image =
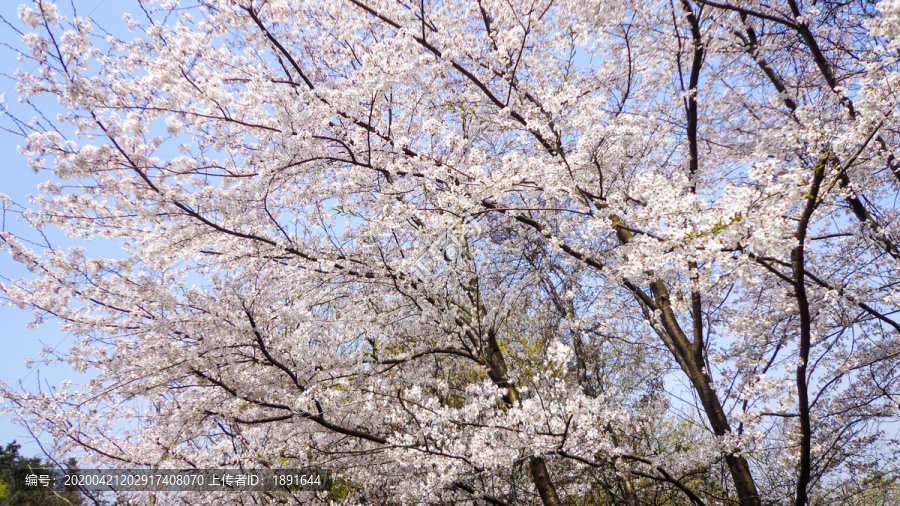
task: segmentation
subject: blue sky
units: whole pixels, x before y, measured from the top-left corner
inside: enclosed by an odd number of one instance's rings
[[[24,364],[29,357],[39,361],[41,349],[48,348],[66,351],[75,341],[74,337],[61,332],[56,322],[50,321],[35,330],[26,326],[34,318],[30,311],[0,304],[0,379],[10,385],[21,383],[27,390],[36,391],[39,387],[46,391],[48,385],[56,386],[66,378],[78,382],[75,374],[64,364],[39,365],[29,368]],[[51,174],[44,172],[36,174],[27,166],[25,158],[19,154],[17,147],[22,138],[7,131],[14,126],[11,115],[27,120],[34,114],[18,102],[15,84],[10,77],[17,71],[28,72],[34,69],[33,63],[18,61],[16,49],[22,47],[18,34],[4,25],[0,31],[0,90],[6,104],[0,104],[0,153],[4,153],[0,161],[0,191],[17,203],[27,204],[27,195],[38,193],[38,184],[49,179]],[[104,27],[120,25],[122,14],[136,3],[117,0],[71,0],[81,16],[88,16]],[[0,419],[0,446],[16,439],[23,447],[22,452],[27,455],[39,455],[40,449],[25,428],[13,424],[10,415],[2,415]],[[4,252],[0,252],[0,276],[7,278],[27,277],[30,273]],[[0,1],[0,15],[21,29],[17,16],[18,1]],[[5,228],[19,231],[25,230],[13,213],[7,212],[3,215]],[[68,243],[61,234],[51,235],[54,245],[66,247]],[[52,98],[45,113],[51,117],[55,115]],[[59,6],[63,12],[69,11],[68,1]],[[50,438],[41,437],[45,444]]]

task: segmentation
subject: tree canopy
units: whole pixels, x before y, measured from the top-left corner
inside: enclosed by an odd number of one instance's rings
[[[80,506],[84,503],[80,494],[74,486],[67,487],[63,484],[54,482],[52,487],[40,485],[30,486],[25,483],[28,475],[42,475],[49,476],[49,469],[62,469],[35,457],[24,457],[19,452],[21,445],[14,441],[7,444],[5,448],[0,447],[0,505],[5,506]],[[66,463],[66,469],[73,469],[77,466],[73,459]]]
[[[37,230],[56,226],[73,239],[112,239],[121,255],[96,254],[91,245],[41,244],[4,229],[0,244],[35,276],[0,284],[4,298],[80,337],[64,357],[75,370],[93,373],[90,383],[34,393],[3,385],[2,392],[22,419],[53,434],[60,452],[84,451],[97,467],[323,467],[340,477],[321,497],[343,502],[474,504],[877,504],[868,490],[896,490],[900,370],[900,258],[897,196],[900,189],[900,1],[757,1],[466,0],[141,0],[126,21],[132,34],[110,34],[70,7],[39,0],[18,10],[29,71],[17,74],[21,100],[36,107],[35,119],[17,123],[32,169],[53,174],[30,204],[4,203]],[[63,114],[42,115],[43,95],[58,97]],[[247,493],[226,500],[248,504],[274,499]],[[222,498],[182,495],[172,501],[221,503]]]

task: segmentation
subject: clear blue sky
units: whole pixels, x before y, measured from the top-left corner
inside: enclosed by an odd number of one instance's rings
[[[78,377],[65,363],[27,368],[25,362],[29,357],[39,361],[40,351],[46,347],[66,351],[74,342],[75,338],[60,331],[56,322],[50,321],[37,329],[30,329],[25,325],[34,318],[31,313],[16,307],[0,305],[0,380],[12,385],[21,382],[29,391],[36,391],[40,385],[45,391],[48,385],[57,386],[62,380],[69,379],[78,382]],[[4,130],[0,130],[0,191],[22,205],[27,203],[27,195],[38,193],[37,185],[51,177],[49,173],[36,174],[30,170],[17,148],[21,138]],[[14,82],[9,78],[18,69],[25,72],[33,70],[34,64],[27,62],[19,62],[14,48],[22,47],[18,34],[4,25],[0,29],[0,80],[0,94],[4,94],[5,104],[0,104],[0,128],[8,129],[14,127],[10,114],[26,120],[33,115],[29,109],[17,103],[18,96]],[[135,2],[119,0],[72,0],[79,15],[91,17],[100,25],[117,34],[115,28],[121,25],[122,14],[135,6]],[[23,447],[22,452],[27,455],[39,455],[40,449],[25,429],[11,423],[10,415],[0,416],[0,446],[16,439]],[[5,252],[0,252],[0,275],[7,278],[27,277],[29,273]],[[24,1],[6,0],[0,3],[0,15],[22,29],[16,14],[18,5]],[[23,230],[22,225],[16,223],[14,214],[6,213],[4,222],[7,229]],[[55,246],[67,246],[65,239],[60,241],[60,235],[52,235]],[[50,100],[46,116],[53,117],[56,113]],[[60,2],[60,9],[67,14],[70,8],[67,2]],[[49,442],[45,436],[42,441]]]

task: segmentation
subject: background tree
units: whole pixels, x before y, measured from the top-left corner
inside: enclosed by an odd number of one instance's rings
[[[121,258],[95,257],[86,249],[37,246],[5,230],[2,245],[35,273],[34,279],[2,284],[8,301],[57,320],[82,339],[65,357],[76,370],[98,374],[88,385],[35,395],[3,387],[18,415],[51,431],[63,451],[86,448],[98,465],[181,467],[322,466],[337,470],[342,481],[327,494],[348,502],[422,502],[692,504],[828,503],[867,483],[887,483],[898,462],[889,432],[898,415],[897,216],[900,5],[895,2],[710,2],[503,1],[447,2],[241,0],[189,3],[145,1],[127,22],[136,35],[124,41],[45,0],[20,9],[23,39],[38,70],[18,76],[23,100],[53,93],[68,113],[20,124],[31,166],[55,175],[29,208],[15,208],[36,228],[55,226],[78,238],[113,238],[123,249]],[[182,496],[174,499],[197,505],[223,498]],[[251,504],[260,497],[230,497]]]
[[[82,496],[76,488],[72,487],[56,486],[52,488],[39,486],[35,487],[26,486],[25,481],[26,476],[30,474],[40,475],[49,473],[48,469],[55,469],[52,465],[44,462],[39,458],[22,457],[19,453],[20,446],[14,441],[7,444],[5,448],[0,448],[0,505],[9,506],[60,506],[64,505],[77,506],[83,504]],[[68,469],[76,467],[73,459],[68,464]]]

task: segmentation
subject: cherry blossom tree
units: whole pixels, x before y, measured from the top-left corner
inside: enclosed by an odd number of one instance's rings
[[[24,102],[55,95],[66,113],[23,123],[23,150],[34,170],[52,171],[52,178],[20,213],[33,228],[57,227],[74,239],[113,239],[123,253],[113,258],[85,247],[38,246],[9,231],[0,232],[0,244],[35,276],[1,284],[6,301],[58,322],[81,339],[61,359],[94,375],[90,383],[37,394],[6,385],[1,390],[21,419],[52,434],[61,452],[86,451],[98,466],[327,468],[337,479],[322,497],[336,501],[520,504],[844,504],[858,490],[896,487],[900,360],[898,212],[900,120],[900,2],[733,1],[481,0],[458,2],[374,0],[144,0],[126,20],[132,35],[110,36],[89,19],[42,0],[18,10],[33,72],[17,75]],[[263,501],[252,494],[171,498],[192,504]]]

